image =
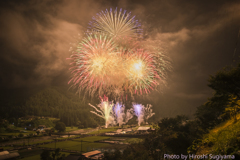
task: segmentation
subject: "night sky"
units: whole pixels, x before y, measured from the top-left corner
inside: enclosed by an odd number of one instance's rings
[[[235,65],[239,62],[240,50],[239,38],[240,18],[240,2],[228,0],[209,1],[175,0],[116,0],[112,1],[108,0],[30,0],[17,1],[12,0],[4,1],[0,1],[0,80],[1,98],[6,99],[10,97],[20,97],[26,94],[36,92],[44,87],[55,86],[66,86],[70,78],[69,65],[69,61],[65,59],[71,56],[69,50],[71,43],[75,42],[77,37],[86,31],[88,23],[94,15],[102,10],[119,7],[132,12],[141,23],[144,31],[145,40],[158,42],[163,51],[171,58],[173,65],[173,71],[169,74],[167,87],[162,88],[160,92],[153,92],[144,99],[147,103],[153,104],[155,110],[159,116],[172,116],[178,114],[194,115],[196,107],[206,102],[213,92],[207,85],[209,76],[214,74],[227,65]],[[12,102],[16,99],[12,98]]]

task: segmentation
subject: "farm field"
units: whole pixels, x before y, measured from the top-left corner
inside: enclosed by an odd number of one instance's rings
[[[97,134],[105,133],[115,131],[119,128],[117,127],[114,127],[110,128],[104,128],[100,130],[95,131],[88,133],[92,135]]]
[[[110,144],[102,143],[83,142],[77,141],[64,141],[62,142],[56,142],[56,148],[64,149],[66,150],[81,151],[81,149],[84,153],[85,152],[89,151],[94,148],[103,148],[112,146]],[[55,143],[50,143],[52,144],[47,144],[38,146],[38,147],[49,148],[53,148],[54,150],[55,146]]]
[[[101,136],[92,136],[90,137],[86,137],[73,140],[76,141],[82,141],[80,140],[85,141],[91,142],[98,141],[108,139],[111,137]]]
[[[64,132],[70,132],[78,130],[81,130],[77,128],[79,127],[66,127],[66,131]]]
[[[129,145],[127,144],[132,144],[142,142],[142,138],[124,137],[100,136],[96,136],[94,135],[99,134],[116,131],[119,127],[103,128],[100,130],[93,129],[89,128],[83,129],[77,129],[77,127],[68,127],[67,130],[71,134],[72,133],[79,132],[84,133],[90,135],[81,139],[81,135],[71,135],[70,134],[71,138],[77,138],[75,139],[70,139],[66,141],[57,141],[60,140],[69,139],[68,135],[65,135],[61,137],[57,136],[59,135],[51,136],[40,136],[28,138],[24,138],[14,139],[4,142],[6,144],[13,144],[20,147],[24,146],[37,144],[40,143],[53,142],[48,144],[44,144],[36,146],[37,148],[31,150],[19,151],[20,156],[23,157],[23,160],[40,160],[40,153],[41,155],[43,149],[45,148],[52,149],[59,148],[65,151],[65,155],[67,156],[71,151],[75,151],[79,153],[82,151],[83,153],[86,152],[97,149],[103,151],[101,152],[107,151],[111,151],[115,149],[123,150]],[[116,141],[116,143],[106,143],[100,141]],[[9,146],[10,147],[4,147],[5,150],[12,149],[14,148]],[[4,133],[7,134],[14,134],[16,135],[18,133]],[[54,138],[57,138],[56,144]],[[87,132],[91,131],[93,132],[87,133]],[[68,132],[63,133],[66,134],[68,134]]]

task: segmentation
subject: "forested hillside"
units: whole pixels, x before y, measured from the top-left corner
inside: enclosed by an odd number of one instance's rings
[[[51,87],[42,90],[29,98],[26,101],[23,105],[19,106],[10,106],[2,107],[2,113],[1,117],[12,118],[9,115],[16,117],[27,116],[38,116],[53,117],[58,118],[68,126],[94,127],[99,125],[104,124],[104,121],[95,115],[89,112],[93,109],[87,104],[90,102],[95,105],[97,102],[92,101],[94,100],[82,99],[80,96],[73,93],[64,88],[56,87]]]

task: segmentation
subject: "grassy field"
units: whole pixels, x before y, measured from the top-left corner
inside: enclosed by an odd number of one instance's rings
[[[15,135],[13,136],[20,134],[21,133],[25,135],[27,135],[31,133],[35,134],[36,132],[37,131],[26,130],[23,128],[19,128],[19,127],[15,130],[19,130],[21,132],[8,132],[0,133],[0,135]]]
[[[51,139],[50,140],[46,140],[38,141],[29,141],[29,145],[31,145],[39,143],[50,142],[55,141]],[[28,141],[26,141],[26,144],[28,144]]]
[[[69,150],[81,151],[86,152],[92,149],[93,148],[103,148],[111,146],[110,144],[100,143],[84,142],[83,141],[81,145],[81,142],[79,141],[65,141],[63,142],[57,142],[56,144],[56,148],[59,148]],[[38,147],[51,148],[55,148],[55,143],[50,143],[52,144],[41,145]],[[81,148],[82,145],[82,149]]]
[[[117,127],[113,127],[111,128],[104,128],[100,130],[91,132],[88,134],[93,134],[91,135],[95,134],[98,134],[110,132],[115,131],[119,128]]]
[[[123,142],[125,143],[134,144],[143,142],[143,139],[137,138],[128,138],[124,141]]]
[[[106,139],[109,139],[111,137],[99,136],[92,136],[90,137],[80,138],[73,141],[82,141],[80,140],[85,141],[91,142],[98,141]]]
[[[79,130],[78,127],[66,127],[66,131],[64,132],[70,132],[74,131]]]
[[[15,147],[0,147],[3,148],[5,150],[13,149]]]

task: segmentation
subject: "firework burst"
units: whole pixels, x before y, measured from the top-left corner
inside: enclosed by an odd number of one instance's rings
[[[159,82],[158,82],[161,78],[159,74],[159,70],[156,66],[155,56],[149,52],[142,49],[139,49],[134,52],[136,53],[131,54],[127,59],[126,75],[128,79],[129,83],[129,87],[128,88],[132,94],[133,93],[138,94],[138,93],[142,94],[143,93],[150,93],[150,89],[151,90],[155,89]]]
[[[133,107],[134,113],[137,117],[138,119],[137,118],[138,123],[139,127],[143,121],[144,123],[144,106],[141,104],[137,104],[133,103]]]
[[[124,110],[125,110],[125,106],[118,102],[114,105],[114,112],[116,120],[116,121],[119,125],[120,126],[124,123],[124,119],[125,115]]]
[[[109,102],[107,97],[104,96],[104,98],[101,98],[101,103],[96,107],[90,104],[90,103],[88,104],[96,110],[97,111],[91,111],[91,113],[92,113],[104,119],[105,119],[105,128],[107,128],[109,124],[115,124],[115,122],[113,116],[113,111],[112,109],[114,105],[113,102]]]
[[[171,69],[171,64],[167,57],[155,48],[154,45],[145,43],[139,40],[141,36],[142,31],[140,27],[140,23],[129,13],[120,9],[119,11],[110,9],[109,11],[101,12],[96,15],[90,23],[89,29],[86,33],[84,38],[78,44],[76,50],[73,51],[70,58],[72,61],[70,70],[72,71],[72,77],[69,82],[72,88],[77,88],[77,92],[84,91],[93,97],[97,92],[98,96],[104,95],[111,96],[117,100],[127,98],[127,94],[132,96],[134,95],[147,94],[156,89],[161,84],[165,84],[167,72]]]
[[[147,104],[146,108],[144,105],[140,104],[133,103],[133,106],[134,114],[138,117],[137,122],[138,120],[138,125],[140,126],[142,122],[143,124],[145,118],[145,122],[147,123],[147,120],[155,114],[154,112],[153,114],[151,107],[153,106],[149,104]]]
[[[140,29],[141,24],[135,18],[135,16],[131,16],[131,12],[127,13],[127,12],[125,9],[124,12],[121,8],[118,12],[117,7],[114,12],[111,7],[110,10],[103,11],[97,14],[89,24],[89,28],[91,31],[109,35],[114,38],[119,39],[128,37],[135,38],[139,38],[142,32],[141,27]]]
[[[69,83],[73,83],[72,87],[76,88],[80,91],[85,89],[92,95],[97,91],[101,95],[107,90],[112,87],[116,85],[117,81],[114,80],[118,71],[121,67],[118,67],[122,64],[121,61],[121,54],[114,43],[112,39],[105,36],[94,34],[95,35],[90,35],[81,42],[70,58],[73,62],[69,65],[73,65],[70,69],[73,76]]]

